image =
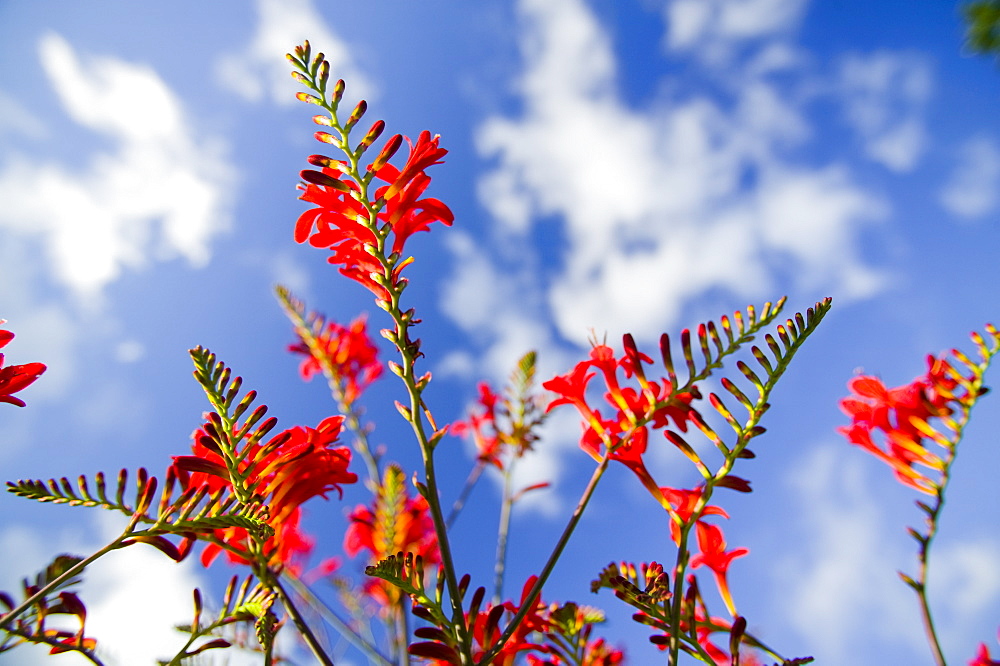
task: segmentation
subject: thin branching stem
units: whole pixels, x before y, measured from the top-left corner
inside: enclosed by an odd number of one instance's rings
[[[344,620],[321,599],[299,578],[286,570],[282,573],[282,577],[289,585],[309,606],[315,612],[328,622],[352,645],[364,653],[369,660],[381,666],[393,666],[393,662],[387,657],[378,651],[376,647],[366,640],[351,628],[348,622]]]
[[[530,589],[521,606],[493,647],[477,662],[477,666],[484,666],[489,665],[509,639],[528,613],[536,604],[541,592],[542,587],[547,581],[574,531],[610,461],[611,451],[607,449],[594,471],[558,541],[534,584]]]
[[[26,610],[38,601],[76,576],[80,575],[86,567],[101,557],[115,550],[125,547],[124,542],[132,536],[141,514],[137,512],[131,519],[123,533],[108,544],[69,568],[64,572],[44,586],[37,592],[26,599],[20,604],[0,618],[0,630],[6,630],[10,623]]]

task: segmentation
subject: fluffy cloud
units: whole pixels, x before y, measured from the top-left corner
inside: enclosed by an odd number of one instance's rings
[[[746,42],[783,35],[798,24],[806,4],[805,0],[674,0],[663,7],[664,17],[668,28],[665,39],[665,46],[672,51],[694,52],[710,62],[721,64],[728,60],[739,46]]]
[[[927,139],[923,118],[923,109],[931,92],[932,80],[929,66],[923,58],[914,54],[880,51],[870,54],[850,54],[842,60],[839,71],[839,86],[843,98],[845,118],[858,133],[868,157],[894,171],[901,172],[913,169],[924,149]]]
[[[839,165],[805,169],[784,156],[786,148],[798,146],[811,135],[801,111],[763,74],[745,77],[725,102],[706,96],[670,99],[646,109],[630,108],[617,93],[616,61],[608,36],[588,9],[576,0],[549,2],[525,0],[520,4],[526,27],[522,40],[526,68],[518,85],[526,108],[522,117],[490,117],[476,135],[480,152],[498,163],[481,181],[481,199],[509,235],[525,234],[542,217],[554,216],[564,221],[565,251],[539,248],[547,273],[536,280],[544,291],[551,319],[562,337],[582,344],[590,327],[617,333],[627,330],[648,339],[675,324],[685,304],[716,288],[746,298],[769,297],[777,278],[794,276],[797,288],[831,291],[842,297],[866,297],[880,288],[884,276],[861,262],[858,237],[861,228],[886,214],[885,204],[857,184],[847,168]],[[758,73],[788,66],[788,58],[771,58],[771,64],[752,62]],[[765,36],[773,31],[762,25],[745,33]],[[798,5],[785,3],[788,17]],[[730,2],[727,12],[744,7]]]
[[[981,217],[995,210],[1000,199],[1000,149],[994,140],[984,136],[977,136],[968,140],[959,148],[957,166],[940,192],[940,200],[945,209],[955,215],[968,219]]]
[[[191,589],[203,584],[192,561],[179,566],[154,549],[138,545],[108,555],[89,567],[84,576],[81,597],[88,609],[87,634],[98,638],[100,651],[108,664],[147,664],[172,656],[183,643],[183,636],[172,627],[191,621]],[[0,589],[17,591],[19,583],[13,576],[33,575],[58,553],[89,554],[119,534],[122,526],[109,514],[94,514],[98,519],[87,524],[91,532],[86,536],[76,531],[55,532],[49,528],[43,536],[30,529],[9,525],[0,534],[0,546],[8,558],[0,582]],[[50,664],[47,650],[28,648],[14,651],[19,664]],[[66,656],[65,663],[91,663],[77,656]]]
[[[315,49],[323,51],[331,66],[332,76],[349,81],[351,94],[369,100],[374,91],[373,85],[362,73],[351,58],[349,46],[333,32],[315,8],[311,0],[257,0],[258,25],[256,33],[244,51],[222,59],[217,66],[217,77],[224,86],[248,100],[257,102],[267,97],[277,105],[289,105],[295,102],[294,94],[302,88],[289,76],[290,64],[283,55],[308,38]]]
[[[226,191],[232,180],[232,171],[223,159],[221,143],[209,137],[198,136],[188,124],[180,101],[152,69],[106,57],[81,58],[64,38],[52,33],[40,40],[39,53],[44,70],[69,117],[81,127],[109,138],[115,150],[95,155],[83,168],[13,156],[0,171],[0,225],[18,236],[40,241],[56,280],[82,296],[97,296],[104,286],[118,278],[124,268],[138,268],[153,260],[165,260],[179,255],[197,265],[209,260],[209,241],[229,224],[229,206]]]
[[[799,547],[780,564],[782,587],[788,590],[782,597],[781,607],[790,625],[805,638],[804,642],[828,663],[849,663],[868,641],[897,643],[898,650],[912,650],[911,658],[917,658],[923,645],[916,605],[911,591],[892,573],[908,555],[889,546],[879,500],[871,492],[864,466],[856,459],[847,461],[834,446],[819,447],[793,467],[795,476],[792,482],[799,494],[795,504],[808,531],[796,540]],[[910,662],[900,654],[902,662]]]

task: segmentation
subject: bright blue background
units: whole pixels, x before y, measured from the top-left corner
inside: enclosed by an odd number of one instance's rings
[[[341,278],[318,251],[293,244],[297,173],[317,147],[308,108],[296,102],[283,53],[305,37],[334,58],[334,75],[348,79],[347,100],[363,95],[393,133],[440,132],[448,163],[433,169],[432,193],[453,207],[457,223],[411,239],[408,304],[417,308],[432,384],[426,395],[441,422],[461,417],[479,378],[501,381],[524,350],[538,348],[544,377],[564,372],[585,355],[589,329],[615,340],[627,329],[652,353],[657,335],[788,294],[790,314],[830,294],[835,307],[777,388],[757,457],[736,472],[753,480],[753,494],[723,496],[728,543],[753,551],[730,568],[734,598],[753,630],[788,656],[812,654],[826,664],[930,663],[913,597],[893,572],[915,570],[914,547],[904,528],[920,520],[910,491],[835,433],[846,381],[860,368],[899,386],[924,371],[924,355],[969,345],[966,333],[997,317],[995,271],[1000,203],[1000,73],[990,60],[963,53],[960,13],[953,2],[760,0],[356,3],[281,2],[53,2],[0,2],[0,314],[19,337],[5,349],[9,362],[43,361],[50,371],[23,395],[29,407],[4,409],[1,457],[5,479],[49,477],[144,466],[157,473],[184,451],[206,405],[184,350],[205,344],[241,374],[284,425],[314,425],[333,410],[322,383],[303,384],[285,347],[293,337],[270,291],[279,281],[332,318],[345,322],[367,309],[373,331],[386,324],[366,290]],[[994,647],[1000,616],[996,409],[991,395],[984,400],[959,454],[933,562],[931,591],[946,652],[955,664],[969,660],[981,640]],[[603,632],[639,665],[661,659],[627,609],[606,593],[590,596],[588,583],[608,561],[672,559],[665,518],[624,468],[616,467],[603,484],[544,597],[598,605],[610,614]],[[180,645],[166,627],[187,620],[191,586],[219,587],[232,571],[170,566],[156,551],[132,549],[95,568],[86,594],[94,635],[106,639],[110,663],[148,663]],[[509,591],[513,595],[543,560],[590,473],[592,461],[576,448],[576,417],[560,415],[522,482],[549,479],[555,486],[514,516]],[[0,589],[10,590],[54,553],[94,549],[114,536],[117,523],[81,510],[38,505],[0,495]],[[490,585],[499,486],[484,482],[457,527],[459,565]],[[392,457],[412,469],[419,456],[391,403],[402,391],[389,377],[370,392],[366,407]],[[344,515],[364,494],[352,487],[342,501],[308,506],[319,555],[339,550]],[[457,493],[471,463],[468,449],[456,439],[439,449],[447,493]],[[697,479],[681,459],[656,451],[648,461],[662,485],[691,486]],[[0,661],[20,665],[37,657],[25,649]],[[145,621],[162,629],[139,639]],[[171,236],[171,215],[187,221]],[[351,653],[337,663],[364,663]]]

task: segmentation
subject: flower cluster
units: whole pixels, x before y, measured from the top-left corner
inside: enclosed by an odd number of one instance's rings
[[[344,551],[350,558],[366,551],[371,562],[377,562],[401,552],[419,556],[425,564],[432,565],[440,562],[440,553],[432,519],[427,502],[422,496],[412,497],[407,493],[405,474],[397,465],[388,465],[381,483],[375,490],[375,497],[370,505],[358,505],[349,515],[349,524],[344,537]],[[383,611],[388,611],[392,604],[399,601],[398,590],[378,579],[372,578],[365,583],[364,592],[378,603]]]
[[[602,448],[610,452],[610,458],[623,463],[637,475],[647,489],[657,496],[660,492],[642,460],[648,444],[649,428],[665,429],[671,420],[678,429],[686,433],[688,421],[700,418],[691,402],[702,397],[699,389],[692,385],[688,390],[675,392],[672,382],[646,379],[642,363],[653,363],[649,357],[638,352],[630,335],[624,337],[625,354],[617,359],[611,347],[602,344],[592,347],[589,359],[579,362],[571,372],[545,382],[541,385],[559,396],[547,406],[551,410],[562,403],[575,406],[583,418],[583,432],[579,446],[599,462],[602,456]],[[587,398],[588,384],[596,374],[591,367],[601,372],[606,386],[605,400],[611,407],[612,415],[607,419],[599,409],[590,406]],[[634,377],[639,387],[623,386],[618,374],[620,368],[627,379]]]
[[[11,404],[22,407],[26,404],[23,400],[13,395],[32,384],[46,369],[45,365],[37,362],[19,365],[12,365],[4,367],[4,354],[0,352],[0,402]],[[16,336],[8,330],[0,330],[0,348],[4,347]],[[0,320],[0,324],[6,323],[4,320]]]
[[[704,503],[701,488],[689,490],[658,486],[648,470],[643,459],[649,440],[649,429],[662,430],[669,442],[676,443],[676,435],[667,429],[671,423],[682,432],[686,432],[689,423],[702,424],[701,415],[690,404],[702,395],[693,383],[687,390],[677,392],[671,379],[653,380],[646,377],[643,365],[653,363],[648,356],[638,351],[631,336],[625,335],[624,353],[619,359],[609,345],[594,345],[589,358],[577,364],[571,372],[543,383],[543,387],[558,394],[548,409],[564,404],[574,405],[584,419],[580,446],[596,460],[601,460],[602,448],[610,453],[609,458],[621,462],[633,471],[650,493],[671,517],[670,527],[673,540],[680,546],[682,526],[689,526],[694,519],[699,550],[690,560],[690,567],[706,566],[713,572],[721,595],[730,613],[737,614],[726,578],[731,561],[750,552],[745,548],[725,551],[726,543],[720,527],[701,521],[707,515],[729,516],[723,509]],[[590,406],[587,395],[588,383],[600,372],[605,385],[604,399],[610,406],[614,416],[606,418],[599,409]],[[732,484],[747,483],[730,476]],[[633,378],[637,386],[626,385],[625,381]]]
[[[302,504],[315,496],[326,497],[331,490],[342,492],[340,485],[357,482],[357,476],[348,470],[352,452],[346,447],[332,448],[339,438],[343,417],[335,416],[323,420],[316,428],[295,427],[278,434],[263,444],[251,444],[242,456],[239,473],[245,475],[247,483],[269,508],[269,523],[275,534],[264,544],[264,554],[271,565],[277,567],[294,565],[312,550],[312,541],[299,528]],[[209,424],[194,433],[193,455],[174,457],[174,469],[183,487],[207,488],[210,493],[232,490],[231,475],[215,437],[208,434]],[[242,527],[228,527],[215,531],[215,541],[206,546],[200,559],[207,567],[224,549],[230,562],[249,563],[251,555],[250,536]]]
[[[475,409],[470,411],[467,419],[453,422],[449,428],[450,433],[456,436],[463,437],[471,436],[478,452],[478,460],[482,463],[492,465],[501,470],[504,468],[502,439],[497,427],[497,405],[499,397],[486,382],[481,382],[478,386],[479,395]]]
[[[532,576],[525,582],[519,604],[509,601],[499,605],[489,604],[479,611],[479,601],[473,601],[474,612],[466,617],[474,643],[472,657],[478,663],[487,653],[495,650],[495,655],[490,663],[502,666],[513,666],[520,656],[525,656],[528,666],[568,666],[573,663],[582,666],[615,666],[624,662],[624,653],[609,646],[603,638],[591,638],[594,621],[587,609],[571,603],[566,605],[546,604],[538,597],[528,608],[521,622],[501,646],[500,641],[504,632],[500,625],[505,616],[514,616],[525,607],[538,577]],[[463,662],[446,634],[436,629],[418,630],[418,636],[435,640],[413,644],[410,653],[425,658],[435,666],[460,666]],[[481,587],[475,598],[481,601],[484,591]],[[603,621],[603,615],[599,613],[597,621]]]
[[[439,221],[446,225],[452,225],[455,216],[446,205],[436,198],[422,197],[431,180],[424,170],[440,162],[447,151],[439,147],[439,137],[423,131],[415,144],[408,141],[410,148],[408,159],[401,171],[387,161],[398,150],[403,137],[395,135],[368,171],[386,184],[376,189],[369,204],[368,180],[362,178],[362,185],[346,175],[352,173],[349,163],[319,155],[310,156],[310,163],[322,167],[322,171],[306,170],[301,173],[306,182],[301,199],[316,205],[298,218],[294,236],[297,243],[309,242],[314,247],[329,249],[333,253],[328,262],[340,266],[341,273],[365,286],[381,299],[388,300],[390,295],[385,285],[399,283],[401,271],[412,259],[401,260],[405,243],[413,233],[428,230],[431,223]],[[381,250],[390,232],[392,236],[390,255],[391,266],[384,266],[373,252],[372,247]],[[330,142],[326,133],[319,133],[322,141]]]
[[[926,447],[927,423],[931,418],[949,416],[957,405],[955,371],[946,359],[928,356],[928,373],[905,385],[889,389],[876,377],[860,374],[848,383],[853,395],[842,400],[840,407],[851,419],[851,424],[838,429],[851,443],[860,447],[891,467],[897,479],[904,484],[931,495],[937,494],[937,482],[916,466],[936,471],[939,476],[945,466],[942,458]],[[883,443],[875,442],[874,433],[881,433]]]
[[[344,402],[349,405],[355,402],[362,392],[382,375],[382,365],[378,358],[378,349],[372,342],[366,331],[366,317],[362,315],[353,320],[347,327],[329,320],[325,328],[313,338],[314,344],[310,345],[300,334],[299,342],[289,345],[288,351],[304,356],[299,369],[302,378],[308,381],[316,374],[328,370],[341,389]]]

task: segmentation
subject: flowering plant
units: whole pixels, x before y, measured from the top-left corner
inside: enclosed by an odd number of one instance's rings
[[[310,310],[284,287],[276,292],[298,338],[288,350],[301,357],[301,377],[325,376],[339,413],[312,427],[298,426],[277,432],[277,421],[226,364],[201,346],[191,350],[195,377],[212,407],[193,437],[190,454],[174,456],[161,481],[138,469],[133,501],[125,469],[109,487],[104,473],[72,483],[66,478],[9,482],[11,493],[38,501],[104,508],[129,517],[123,533],[88,557],[60,556],[25,586],[23,600],[0,593],[0,652],[35,642],[103,664],[99,644],[85,632],[86,608],[73,588],[88,565],[114,550],[146,543],[179,562],[197,549],[206,568],[221,556],[246,570],[246,579],[233,578],[212,618],[198,589],[186,639],[168,664],[178,664],[211,650],[238,645],[259,651],[264,665],[282,660],[278,632],[291,623],[320,664],[335,663],[315,617],[332,627],[373,664],[503,664],[598,666],[625,663],[624,650],[595,635],[605,613],[573,601],[544,601],[543,590],[612,461],[630,470],[658,508],[674,547],[647,563],[616,562],[595,573],[591,591],[608,590],[628,606],[670,665],[686,657],[708,664],[807,664],[813,658],[785,655],[750,629],[728,582],[733,563],[750,551],[728,543],[723,529],[727,491],[750,493],[753,485],[736,466],[753,457],[774,389],[791,362],[831,309],[829,297],[782,320],[785,299],[736,312],[673,336],[662,334],[656,361],[625,334],[620,348],[594,339],[589,355],[566,373],[537,383],[535,353],[525,353],[503,389],[480,384],[478,402],[465,420],[440,424],[425,393],[432,377],[417,368],[423,353],[413,330],[420,321],[405,301],[408,239],[415,233],[455,223],[448,205],[426,194],[432,180],[426,171],[447,156],[439,138],[424,130],[414,141],[396,133],[369,155],[386,128],[382,119],[371,124],[359,141],[355,132],[368,110],[364,100],[344,114],[345,82],[331,82],[329,62],[305,43],[289,55],[294,77],[308,89],[298,99],[318,107],[316,139],[336,150],[335,156],[312,155],[302,175],[301,198],[312,206],[294,224],[294,240],[326,251],[341,274],[372,292],[389,325],[380,332],[399,356],[383,365],[363,316],[344,326]],[[926,592],[928,553],[938,526],[950,469],[971,410],[985,392],[982,376],[1000,348],[1000,332],[987,325],[987,336],[973,335],[979,357],[931,358],[928,373],[908,386],[888,390],[876,377],[856,376],[842,405],[852,422],[842,430],[849,440],[890,465],[898,480],[932,499],[917,504],[927,517],[925,530],[909,529],[919,547],[919,574],[902,578],[917,592],[934,658],[944,664]],[[580,420],[579,447],[596,463],[591,476],[541,569],[522,583],[517,600],[505,596],[510,518],[514,504],[546,483],[517,488],[513,470],[544,444],[542,426],[554,409],[575,410]],[[504,479],[492,592],[456,563],[451,530],[482,474],[491,467]],[[314,542],[301,526],[301,505],[317,497],[328,499],[360,479],[351,462],[360,457],[370,500],[351,509],[343,543],[344,554],[369,562],[360,586],[339,573],[336,558],[307,569]],[[386,367],[400,379],[406,397],[395,405],[409,425],[423,465],[414,473],[386,459],[387,451],[372,446],[361,402]],[[439,447],[448,435],[471,438],[477,453],[464,487],[448,508],[436,460]],[[693,467],[701,481],[691,488],[666,486],[645,457],[654,446],[676,449]],[[3,367],[0,354],[0,401],[25,406],[18,393],[45,372],[40,363]],[[341,591],[342,608],[333,610],[309,587],[318,575]],[[77,632],[45,624],[51,614],[77,617]],[[714,587],[725,611],[711,610],[705,590]],[[971,664],[995,664],[985,643]],[[0,347],[14,336],[0,330]],[[391,163],[406,144],[406,157]]]

